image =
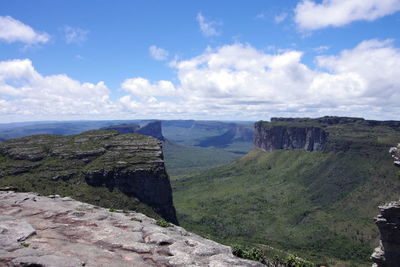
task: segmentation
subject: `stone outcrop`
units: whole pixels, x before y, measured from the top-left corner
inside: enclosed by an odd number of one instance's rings
[[[151,136],[158,139],[162,141],[166,140],[165,139],[162,133],[162,130],[161,121],[155,121],[147,124],[141,127],[137,124],[124,124],[114,125],[107,127],[102,128],[102,130],[116,130],[119,134],[134,133]]]
[[[392,202],[382,206],[379,206],[380,212],[381,214],[376,217],[375,220],[376,223],[380,232],[380,246],[376,248],[374,252],[371,257],[376,266],[381,267],[396,267],[400,266],[400,201]]]
[[[0,192],[0,266],[72,267],[81,266],[93,267],[110,266],[215,266],[264,266],[259,263],[238,258],[232,255],[231,248],[200,237],[187,231],[179,226],[161,224],[168,227],[157,226],[157,221],[139,213],[128,211],[110,211],[100,207],[76,201],[68,197],[62,198],[56,195],[45,197],[30,193]]]
[[[254,140],[254,144],[256,148],[266,151],[302,149],[309,151],[315,151],[322,150],[326,142],[327,134],[322,128],[313,126],[306,126],[296,125],[292,126],[282,125],[266,125],[264,121],[255,123]]]
[[[31,136],[10,140],[0,144],[0,155],[3,159],[0,163],[0,186],[11,186],[23,191],[27,190],[42,193],[48,193],[48,188],[54,188],[54,192],[66,195],[70,195],[97,203],[103,200],[89,189],[85,189],[84,184],[98,188],[103,186],[109,190],[108,195],[113,195],[113,203],[121,203],[118,193],[119,191],[132,198],[132,201],[139,201],[149,206],[157,213],[170,222],[178,224],[172,200],[172,191],[169,179],[165,169],[162,150],[162,142],[152,137],[135,134],[125,134],[119,135],[116,131],[95,130],[71,136],[45,135]],[[79,195],[76,191],[82,191]]]
[[[400,145],[399,143],[397,147],[394,147],[390,148],[389,153],[391,154],[394,161],[394,165],[398,167],[400,167]]]
[[[375,262],[373,266],[380,267],[396,267],[400,266],[400,201],[395,201],[378,207],[381,214],[375,218],[375,223],[376,223],[380,233],[380,242],[379,247],[377,247],[371,257],[372,261]],[[399,146],[390,148],[389,152],[392,156],[394,160],[394,164],[398,167],[400,167],[400,144],[397,145]]]

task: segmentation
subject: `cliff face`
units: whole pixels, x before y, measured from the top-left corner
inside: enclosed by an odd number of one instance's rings
[[[380,245],[375,250],[371,257],[372,260],[375,264],[375,266],[382,267],[394,267],[399,266],[400,262],[400,201],[395,201],[379,207],[381,214],[376,217],[375,220],[381,236],[380,241]],[[390,148],[389,152],[393,157],[395,166],[400,167],[400,144],[396,147]]]
[[[95,130],[72,136],[40,135],[10,140],[0,144],[0,186],[11,186],[23,191],[35,191],[46,194],[50,192],[73,196],[86,201],[101,205],[106,205],[118,207],[125,206],[133,208],[131,205],[143,203],[149,206],[157,213],[166,219],[176,224],[177,222],[172,200],[172,192],[169,179],[164,164],[161,141],[148,136],[133,134],[120,135],[115,131]],[[108,204],[104,202],[106,198],[110,198]]]
[[[255,124],[254,141],[255,147],[266,151],[271,151],[285,149],[283,150],[299,149],[303,149],[307,151],[315,151],[322,150],[326,142],[327,134],[322,128],[311,126],[288,126],[284,125],[266,126],[264,122],[258,122]]]
[[[165,139],[162,133],[162,130],[161,121],[155,121],[147,124],[142,127],[136,124],[126,124],[114,125],[107,127],[102,128],[102,130],[116,130],[119,134],[134,133],[146,135],[151,136],[158,139],[162,141],[166,140]]]
[[[154,121],[156,122],[151,122],[137,130],[135,133],[152,136],[162,141],[166,140],[162,134],[162,130],[161,121]]]
[[[400,262],[400,201],[396,201],[379,207],[381,214],[376,217],[375,221],[378,227],[381,237],[380,242],[380,246],[376,248],[371,258],[376,265],[374,266],[383,267],[394,267],[399,266]]]

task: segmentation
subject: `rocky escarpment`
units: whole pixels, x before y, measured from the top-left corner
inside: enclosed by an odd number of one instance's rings
[[[258,122],[255,124],[254,139],[254,147],[267,151],[299,149],[303,149],[307,151],[315,151],[322,150],[326,142],[327,134],[321,127],[296,125],[292,126],[284,125],[270,125],[264,122]]]
[[[43,194],[56,193],[70,196],[99,205],[117,208],[137,209],[150,215],[155,212],[167,220],[177,224],[175,212],[172,201],[172,192],[169,179],[164,164],[161,141],[149,136],[134,134],[126,134],[120,135],[115,131],[95,130],[72,136],[39,135],[10,140],[0,144],[0,186],[10,186],[22,191],[35,191]]]
[[[267,151],[282,150],[303,149],[307,151],[317,151],[321,150],[328,151],[343,152],[356,149],[359,150],[367,144],[381,150],[388,150],[388,143],[395,141],[394,132],[400,133],[400,121],[381,121],[365,120],[361,118],[327,116],[319,118],[271,118],[271,122],[260,121],[255,124],[255,128],[254,143],[255,147]]]
[[[381,238],[380,239],[380,245],[375,250],[371,257],[374,263],[374,266],[381,267],[392,267],[400,266],[400,201],[395,201],[379,207],[381,214],[376,217],[375,220],[379,230]],[[400,167],[400,144],[396,147],[392,147],[389,152],[391,153],[394,160],[394,164],[398,167]]]
[[[134,133],[146,135],[154,137],[162,141],[166,140],[165,139],[162,133],[162,130],[161,121],[155,121],[147,124],[141,127],[137,124],[126,124],[114,125],[107,127],[102,128],[102,130],[116,130],[119,134]]]
[[[215,266],[264,266],[259,263],[238,258],[232,255],[230,247],[202,238],[185,230],[181,227],[154,220],[142,214],[130,211],[110,211],[100,207],[76,201],[68,197],[51,196],[45,197],[30,193],[0,192],[0,266],[72,267],[83,266],[93,267],[110,266]]]

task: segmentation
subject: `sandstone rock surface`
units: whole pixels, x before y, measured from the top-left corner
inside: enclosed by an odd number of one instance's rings
[[[379,207],[381,214],[376,217],[375,221],[379,229],[381,237],[380,240],[380,246],[376,248],[374,252],[371,257],[376,266],[381,267],[395,267],[400,266],[400,201],[396,201],[384,205]]]
[[[378,207],[380,210],[380,214],[375,218],[375,222],[378,227],[380,234],[380,242],[379,247],[375,248],[371,258],[374,263],[373,267],[374,266],[381,267],[396,267],[400,266],[400,201],[395,201]],[[392,156],[394,163],[398,167],[400,167],[400,144],[398,144],[397,147],[390,148],[389,152]]]
[[[0,266],[74,267],[79,266],[97,267],[102,266],[219,266],[264,266],[259,263],[238,258],[232,255],[230,247],[205,239],[193,234],[178,226],[173,225],[165,228],[157,225],[155,220],[139,213],[131,212],[112,212],[100,207],[76,201],[68,197],[62,198],[56,195],[47,197],[39,196],[32,193],[17,193],[10,191],[0,193]]]

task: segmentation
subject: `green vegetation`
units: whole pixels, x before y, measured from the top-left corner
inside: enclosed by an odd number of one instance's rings
[[[145,150],[146,147],[153,148],[157,140],[141,135],[130,134],[118,135],[113,131],[89,131],[78,135],[73,136],[39,135],[10,140],[0,144],[0,187],[12,187],[19,191],[27,191],[36,192],[42,195],[50,195],[57,194],[63,196],[69,196],[77,200],[109,208],[111,212],[116,209],[127,209],[143,213],[154,218],[161,218],[151,207],[143,203],[136,198],[126,194],[114,186],[92,186],[87,184],[85,172],[90,171],[96,171],[111,170],[116,167],[120,169],[139,168],[153,170],[151,165],[145,164],[147,161],[158,160],[158,156]],[[140,146],[144,150],[136,150],[132,154],[130,149],[123,149],[126,143],[135,146]]]
[[[20,244],[24,247],[26,248],[30,246],[30,244],[26,242],[21,242]]]
[[[172,224],[168,222],[163,219],[158,219],[156,222],[156,223],[158,226],[167,228],[168,227],[173,227],[173,224]]]
[[[291,254],[284,259],[283,263],[284,263],[289,267],[314,267],[315,265],[315,264],[309,261],[307,261],[297,256]]]
[[[131,222],[132,221],[142,222],[142,220],[134,217],[130,218]]]
[[[191,175],[197,174],[207,170],[213,167],[220,166],[231,162],[236,159],[237,159],[242,155],[219,149],[188,146],[180,145],[170,141],[166,141],[164,144],[163,149],[165,159],[165,163],[167,171],[170,176],[171,180],[177,179]]]
[[[249,247],[259,247],[269,257],[278,249],[291,252],[309,260],[334,265],[340,263],[352,266],[370,266],[369,257],[377,243],[379,234],[372,218],[377,215],[377,206],[390,200],[397,199],[400,188],[400,182],[388,151],[389,147],[399,142],[400,132],[395,128],[380,125],[373,127],[360,123],[353,124],[324,126],[329,133],[329,140],[325,150],[318,152],[307,152],[300,150],[266,152],[255,150],[235,162],[186,179],[173,181],[174,199],[179,221],[183,227],[207,237],[228,244],[242,244]]]
[[[263,262],[264,260],[264,255],[261,249],[257,248],[247,248],[240,245],[234,245],[232,248],[232,254],[238,257],[251,260]]]

